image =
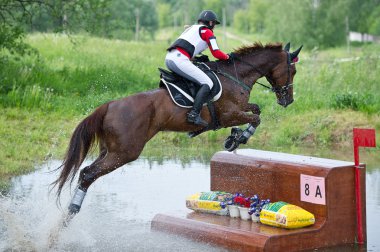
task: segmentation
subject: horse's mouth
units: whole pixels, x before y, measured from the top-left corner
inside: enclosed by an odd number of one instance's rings
[[[289,100],[289,101],[285,99],[279,99],[278,98],[277,103],[285,108],[292,103],[293,103],[294,99]]]

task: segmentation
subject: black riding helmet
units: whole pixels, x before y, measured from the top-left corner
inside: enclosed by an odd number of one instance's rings
[[[210,21],[214,21],[216,25],[217,24],[221,24],[220,23],[217,19],[217,17],[216,13],[211,10],[206,10],[202,11],[199,15],[198,20],[198,22],[200,21],[204,21],[202,22],[208,23]]]

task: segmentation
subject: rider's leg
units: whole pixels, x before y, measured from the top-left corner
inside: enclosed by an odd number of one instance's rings
[[[204,103],[206,102],[211,90],[210,89],[208,85],[202,85],[197,94],[194,101],[193,107],[189,113],[187,115],[187,121],[195,124],[205,126],[205,128],[208,124],[206,121],[201,118],[200,113]]]
[[[204,126],[207,126],[207,122],[203,120],[200,116],[200,112],[204,103],[206,103],[213,85],[212,81],[204,72],[194,65],[191,62],[185,55],[176,50],[172,50],[167,56],[165,62],[169,69],[185,78],[190,80],[200,85],[201,87],[195,97],[194,104],[192,110],[188,114],[188,121],[192,123]]]

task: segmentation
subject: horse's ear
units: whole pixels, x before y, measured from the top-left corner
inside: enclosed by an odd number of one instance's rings
[[[285,45],[284,50],[288,52],[289,52],[290,46],[290,42],[289,42]]]
[[[291,53],[290,52],[291,61],[293,61],[293,59],[297,58],[297,57],[303,46],[302,44],[297,50]]]

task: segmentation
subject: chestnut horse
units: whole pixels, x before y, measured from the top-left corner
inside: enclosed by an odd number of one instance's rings
[[[77,126],[72,135],[66,155],[62,164],[58,169],[62,169],[58,179],[51,184],[58,187],[57,193],[58,199],[64,185],[68,180],[72,182],[81,165],[86,157],[92,145],[98,142],[100,148],[99,155],[94,162],[80,171],[78,184],[69,207],[69,216],[78,213],[88,188],[98,178],[109,173],[122,166],[137,159],[148,141],[160,131],[195,132],[202,132],[202,127],[186,122],[186,115],[189,110],[175,105],[166,89],[162,88],[152,90],[136,94],[122,99],[109,102],[100,106]],[[244,131],[246,138],[239,142],[245,143],[260,123],[259,110],[257,105],[249,103],[250,92],[252,87],[258,79],[265,76],[272,86],[271,90],[276,94],[278,103],[284,107],[293,102],[293,90],[292,83],[296,71],[294,63],[302,47],[294,52],[289,53],[289,42],[283,49],[281,44],[269,44],[264,46],[259,43],[255,43],[251,46],[244,46],[234,52],[234,59],[230,61],[222,61],[210,62],[206,64],[213,69],[217,68],[217,74],[221,81],[223,92],[220,98],[215,103],[215,112],[221,127],[230,127],[249,123],[249,128]],[[209,111],[204,107],[201,112],[202,117],[211,124],[211,117]]]

